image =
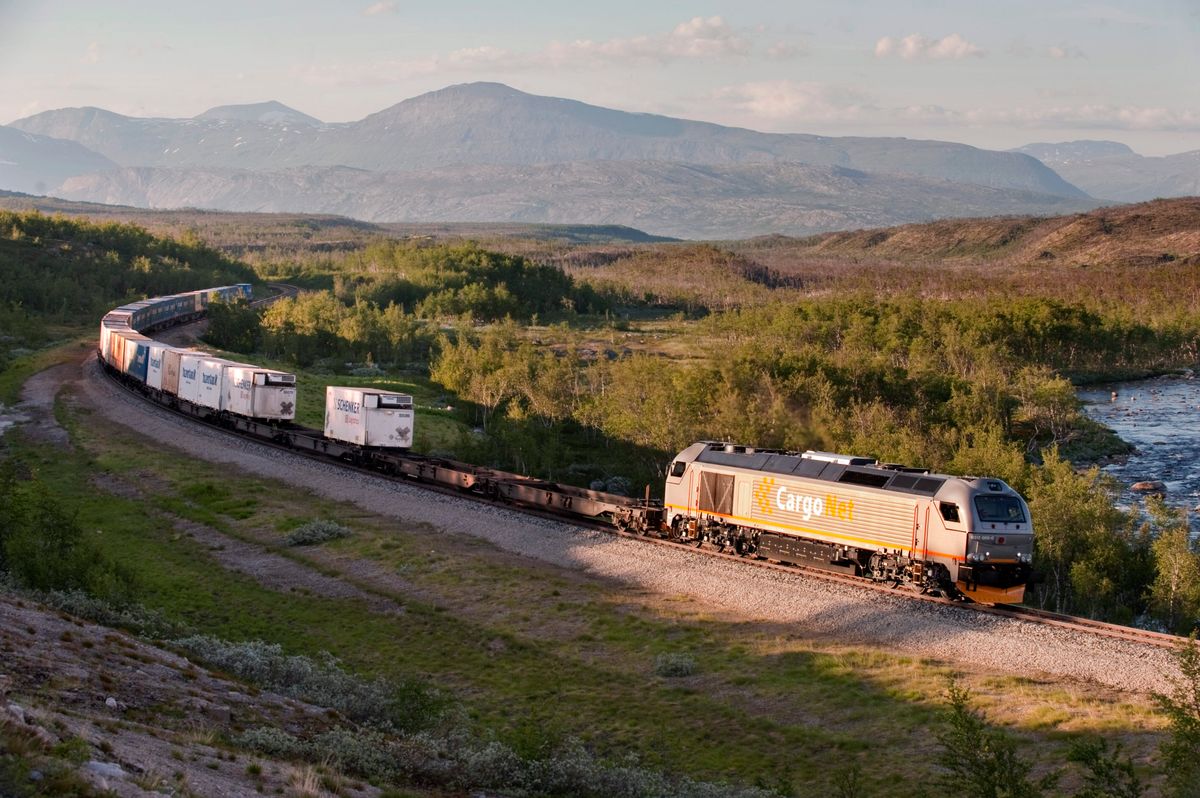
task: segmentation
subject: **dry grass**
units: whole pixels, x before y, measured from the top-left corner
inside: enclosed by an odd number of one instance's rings
[[[291,790],[289,794],[298,798],[318,798],[322,793],[323,778],[317,767],[312,765],[292,767],[287,777],[287,783]]]

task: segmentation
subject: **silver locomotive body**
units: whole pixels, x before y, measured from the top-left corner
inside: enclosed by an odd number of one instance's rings
[[[884,466],[871,459],[819,452],[787,453],[702,441],[683,450],[669,466],[665,494],[666,523],[673,537],[713,542],[743,553],[852,573],[879,580],[892,580],[985,603],[1021,602],[1031,569],[1033,533],[1028,507],[1020,495],[998,479],[947,476],[894,466]]]

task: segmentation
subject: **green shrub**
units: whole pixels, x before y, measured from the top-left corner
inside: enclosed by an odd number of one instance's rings
[[[678,678],[694,675],[697,671],[697,665],[695,659],[690,654],[672,653],[665,653],[656,656],[654,670],[657,675],[667,678]]]
[[[352,720],[386,730],[422,728],[432,724],[443,715],[447,705],[446,697],[419,680],[396,683],[381,679],[367,681],[344,671],[335,657],[326,653],[315,659],[304,656],[284,654],[281,646],[260,641],[234,643],[207,635],[193,635],[171,643],[207,664],[239,678],[291,697],[338,710]]]
[[[323,520],[319,519],[304,524],[293,530],[286,538],[287,545],[292,546],[317,545],[332,540],[347,537],[353,533],[349,528],[330,520]]]

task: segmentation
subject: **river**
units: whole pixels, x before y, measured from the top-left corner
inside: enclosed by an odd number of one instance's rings
[[[1087,415],[1112,429],[1124,440],[1136,447],[1136,451],[1123,461],[1103,468],[1127,486],[1120,503],[1127,506],[1136,502],[1136,497],[1128,491],[1128,485],[1145,480],[1160,480],[1167,486],[1166,499],[1169,505],[1195,510],[1200,504],[1200,380],[1189,374],[1129,382],[1090,386],[1078,393]],[[1200,519],[1200,512],[1193,512],[1191,518],[1194,529]]]

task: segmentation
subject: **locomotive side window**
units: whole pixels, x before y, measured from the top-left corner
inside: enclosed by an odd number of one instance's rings
[[[680,477],[685,473],[687,466],[686,462],[681,461],[677,461],[672,464],[670,471],[670,476],[675,477]]]
[[[960,520],[959,509],[957,504],[946,502],[941,502],[939,508],[943,519],[948,522],[958,523]]]
[[[1017,498],[1012,496],[981,495],[975,497],[975,507],[981,522],[1008,522],[1019,523],[1025,521],[1024,513]]]

